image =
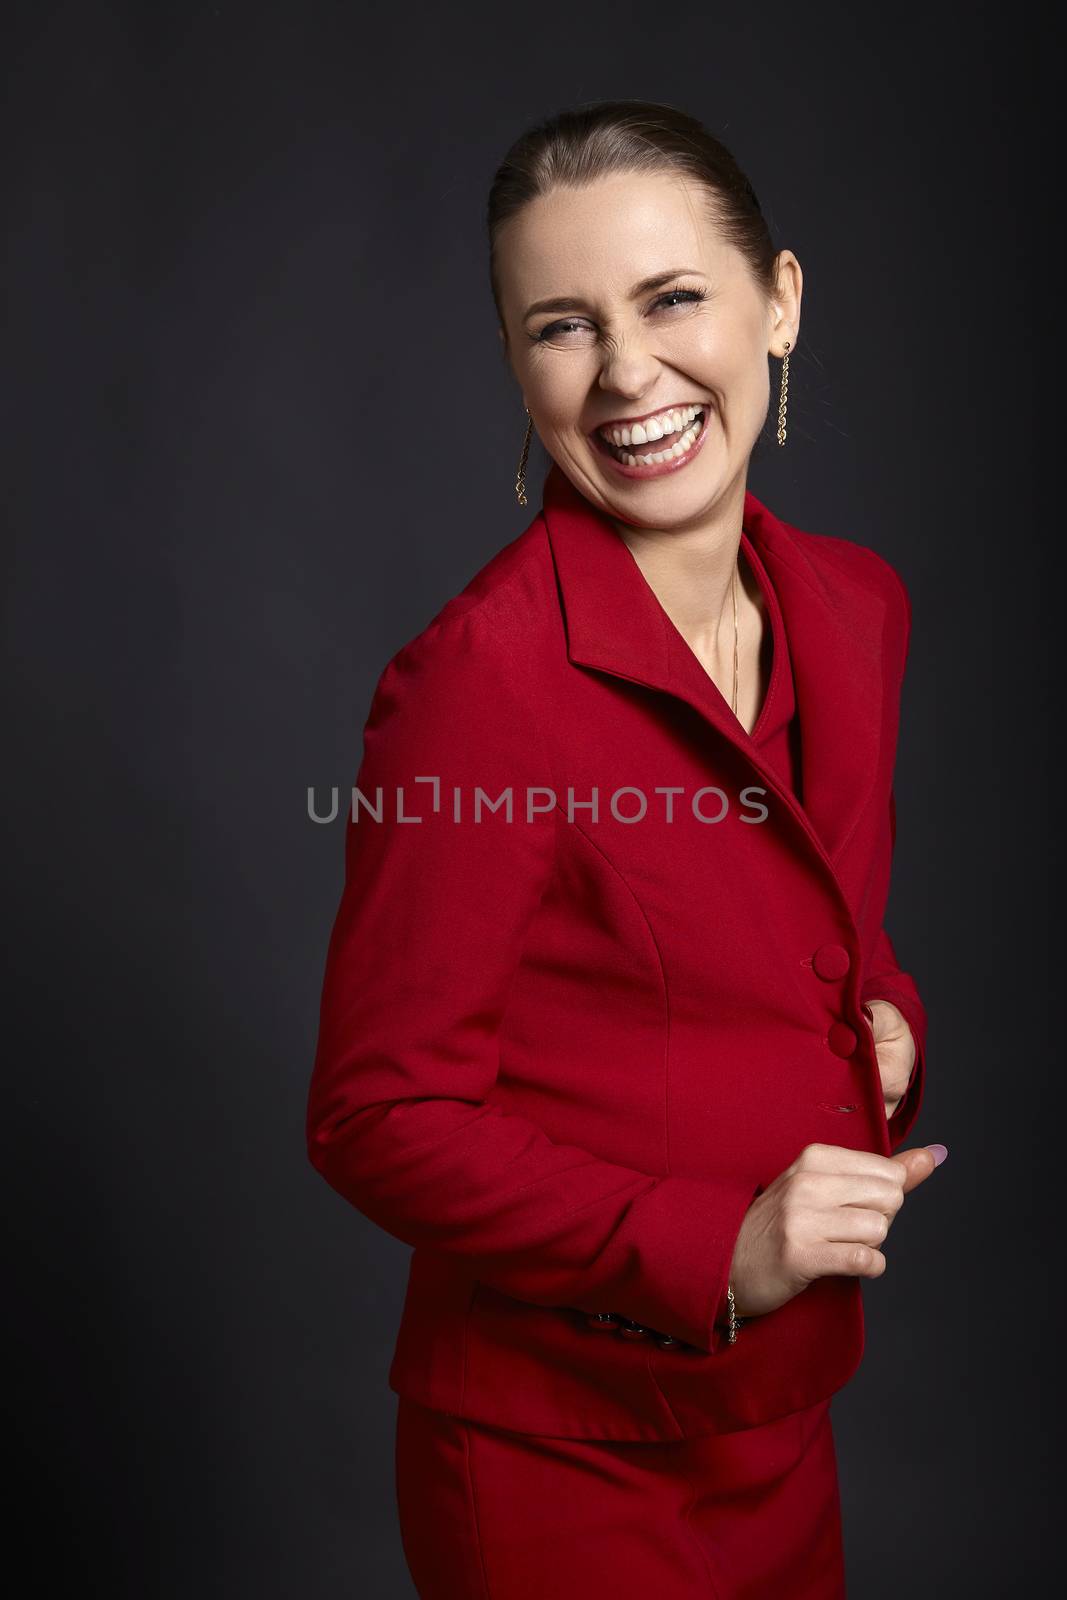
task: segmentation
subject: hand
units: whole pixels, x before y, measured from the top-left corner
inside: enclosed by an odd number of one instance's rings
[[[869,1016],[880,1074],[887,1120],[895,1112],[905,1095],[916,1059],[916,1045],[909,1025],[897,1006],[887,1000],[874,999],[862,1008]]]
[[[880,1249],[907,1193],[927,1179],[937,1163],[931,1150],[920,1146],[885,1157],[867,1151],[812,1143],[757,1197],[746,1213],[736,1241],[730,1274],[738,1318],[769,1313],[798,1294],[815,1278],[834,1275],[880,1278],[888,1264]]]

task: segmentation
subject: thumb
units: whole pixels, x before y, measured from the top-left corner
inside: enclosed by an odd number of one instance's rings
[[[908,1193],[928,1178],[935,1169],[947,1157],[947,1147],[936,1144],[930,1146],[914,1147],[907,1150],[897,1152],[890,1158],[904,1165],[906,1172],[904,1192]]]

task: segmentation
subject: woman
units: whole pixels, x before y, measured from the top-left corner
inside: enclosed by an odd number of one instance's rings
[[[520,138],[497,173],[489,203],[491,274],[503,346],[529,416],[516,489],[521,505],[532,428],[552,459],[541,510],[383,670],[370,711],[348,833],[345,888],[330,946],[308,1120],[309,1158],[332,1187],[415,1252],[389,1384],[398,1392],[397,1487],[404,1549],[420,1595],[435,1600],[586,1596],[829,1598],[844,1594],[839,1498],[828,1402],[857,1368],[864,1339],[860,1282],[886,1270],[881,1247],[905,1197],[933,1171],[944,1147],[900,1149],[923,1094],[925,1011],[882,926],[893,841],[892,776],[910,613],[902,583],[884,559],[860,545],[791,528],[746,489],[748,462],[769,410],[768,354],[783,357],[777,438],[786,439],[788,353],[797,346],[803,276],[794,254],[774,250],[754,193],[728,152],[689,116],[643,102],[610,102],[563,114]]]

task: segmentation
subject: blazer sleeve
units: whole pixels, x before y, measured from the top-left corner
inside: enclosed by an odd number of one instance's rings
[[[900,968],[889,936],[883,927],[878,934],[875,959],[861,988],[861,1001],[867,1003],[874,999],[884,999],[896,1005],[909,1025],[916,1046],[916,1054],[907,1090],[888,1122],[890,1145],[895,1150],[907,1136],[919,1113],[925,1086],[925,1070],[927,1014],[913,978]]]
[[[328,1183],[363,1214],[404,1243],[465,1256],[479,1280],[530,1304],[620,1314],[713,1354],[723,1345],[727,1280],[737,1233],[758,1187],[713,1175],[700,1179],[643,1172],[549,1137],[538,1123],[501,1105],[494,1093],[499,1067],[499,1028],[525,938],[555,863],[556,807],[529,691],[519,670],[478,632],[478,610],[445,624],[439,619],[389,661],[378,682],[363,735],[363,755],[346,831],[344,888],[328,948],[306,1123],[308,1159]],[[359,796],[381,801],[380,821],[366,811]],[[476,790],[485,797],[475,821]],[[512,791],[511,820],[502,800]]]
[[[927,1013],[914,978],[901,968],[889,935],[883,925],[877,936],[873,956],[860,991],[861,1003],[868,1003],[874,999],[885,999],[898,1007],[908,1024],[915,1042],[916,1055],[906,1092],[888,1122],[890,1147],[894,1150],[902,1144],[918,1116],[925,1088]],[[892,575],[903,604],[903,641],[900,674],[902,682],[909,647],[912,618],[910,599],[905,585],[896,570],[883,560],[883,564]],[[891,850],[896,848],[896,818],[895,795],[891,790],[889,805]]]

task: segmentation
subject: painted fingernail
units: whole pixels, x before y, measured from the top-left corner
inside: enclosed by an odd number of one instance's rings
[[[935,1165],[940,1165],[945,1159],[948,1153],[947,1148],[942,1144],[932,1144],[926,1147],[934,1155]]]

